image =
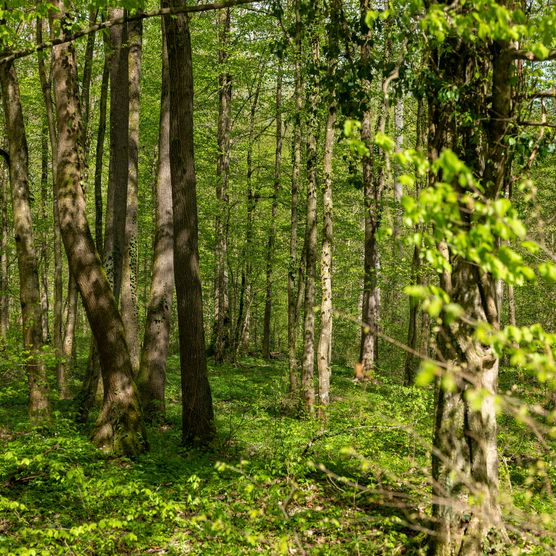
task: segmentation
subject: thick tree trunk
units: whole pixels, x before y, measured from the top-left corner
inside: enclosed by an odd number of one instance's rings
[[[182,385],[182,439],[185,444],[205,444],[211,440],[214,434],[214,419],[211,392],[207,374],[203,319],[202,293],[199,269],[198,230],[193,131],[193,80],[191,42],[187,15],[179,15],[165,20],[170,82],[170,156],[174,229],[174,276],[176,288]],[[183,5],[183,0],[173,0],[164,5],[176,6]]]
[[[165,401],[166,366],[170,333],[171,310],[173,283],[173,229],[171,176],[169,146],[170,120],[168,61],[163,28],[163,68],[159,136],[159,150],[158,173],[156,184],[156,225],[152,276],[139,375],[137,380],[142,403],[146,417],[150,420],[159,420],[164,417]]]
[[[291,200],[290,219],[290,248],[288,270],[288,356],[289,378],[289,390],[291,394],[297,395],[299,383],[297,349],[298,306],[296,293],[301,284],[296,284],[296,275],[298,271],[297,253],[298,249],[298,211],[301,170],[302,132],[301,126],[302,122],[301,118],[303,105],[303,99],[301,69],[302,43],[301,12],[300,0],[295,0],[295,74],[294,78],[295,84],[294,97],[295,109],[293,125],[292,160]]]
[[[454,364],[456,388],[449,391],[437,385],[435,426],[433,442],[433,511],[435,531],[430,551],[434,554],[481,554],[487,533],[493,528],[503,530],[498,499],[498,468],[496,412],[495,404],[499,362],[493,348],[476,340],[469,322],[485,322],[496,331],[499,327],[495,279],[474,263],[448,253],[453,270],[444,273],[440,283],[453,302],[461,305],[468,320],[443,324],[439,345],[444,360]],[[495,200],[503,191],[507,176],[508,152],[505,140],[512,114],[512,65],[507,42],[499,41],[488,44],[463,43],[457,38],[450,38],[448,44],[457,44],[457,48],[443,48],[438,57],[431,56],[430,69],[448,83],[458,83],[469,74],[469,60],[482,60],[482,66],[473,70],[482,77],[468,85],[475,87],[476,93],[467,97],[461,109],[481,114],[480,125],[458,122],[449,106],[439,102],[433,91],[429,99],[431,122],[429,142],[433,156],[438,155],[443,148],[452,148],[485,185],[485,198]],[[467,204],[461,206],[460,215],[463,229],[468,232],[473,221]],[[491,91],[485,91],[483,76],[492,74]],[[481,391],[479,403],[470,403],[470,391]],[[455,184],[459,194],[466,193],[465,185]],[[490,93],[491,104],[486,102],[485,95]]]
[[[50,412],[47,375],[41,352],[43,344],[42,337],[42,316],[37,259],[34,242],[30,200],[28,166],[28,150],[21,104],[19,86],[13,63],[2,63],[0,67],[0,78],[6,133],[9,145],[10,175],[12,194],[13,217],[19,276],[24,349],[28,352],[26,359],[26,365],[29,387],[29,416],[32,421],[39,422],[47,417]]]
[[[122,277],[121,310],[133,369],[135,374],[139,371],[140,348],[139,346],[138,297],[138,176],[140,89],[142,34],[142,21],[136,21],[128,24],[129,66],[129,158],[127,195],[127,204],[124,248],[122,266]]]
[[[84,195],[81,187],[82,169],[82,153],[80,147],[81,128],[75,56],[71,44],[63,44],[53,48],[53,70],[56,106],[58,116],[57,191],[60,215],[60,227],[70,269],[78,285],[88,319],[98,347],[104,388],[104,401],[93,434],[95,444],[109,453],[132,455],[142,452],[148,447],[137,390],[133,381],[131,364],[122,321],[108,280],[100,262],[87,221]],[[54,0],[51,15],[51,24],[55,37],[61,33],[62,21],[65,16],[63,0]]]
[[[218,145],[217,178],[216,194],[218,206],[215,226],[216,248],[215,302],[214,323],[214,356],[216,362],[221,363],[230,350],[231,330],[228,284],[228,261],[227,263],[229,206],[228,190],[230,167],[232,115],[231,111],[232,93],[232,77],[227,67],[229,54],[229,40],[231,20],[230,9],[219,11],[218,18],[220,46],[219,44],[218,61],[221,71],[219,78],[219,90]]]
[[[281,187],[281,178],[283,135],[282,108],[282,69],[281,65],[278,69],[276,88],[275,108],[276,116],[276,128],[275,135],[276,139],[275,154],[274,179],[274,188],[272,200],[271,215],[271,219],[267,243],[266,258],[266,279],[265,302],[263,325],[262,354],[265,359],[270,359],[271,339],[271,325],[273,294],[273,273],[275,252],[276,232],[276,222],[278,211],[278,197]]]
[[[110,46],[111,50],[110,73],[110,155],[107,199],[104,253],[104,264],[109,279],[112,285],[115,298],[119,303],[122,281],[123,257],[125,245],[125,236],[127,204],[129,146],[129,118],[128,41],[127,24],[113,26],[110,30]],[[121,17],[125,14],[123,8],[111,8],[110,13],[111,18]]]

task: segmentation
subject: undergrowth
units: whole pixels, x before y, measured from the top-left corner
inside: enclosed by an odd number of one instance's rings
[[[180,448],[179,378],[177,358],[170,358],[167,422],[149,430],[150,452],[134,460],[105,458],[88,440],[86,430],[75,425],[69,405],[60,405],[50,424],[30,429],[26,417],[25,383],[20,373],[12,373],[4,382],[0,396],[0,554],[73,554],[77,555],[160,554],[236,555],[241,554],[425,554],[430,506],[430,442],[433,408],[432,389],[404,388],[387,376],[379,376],[377,383],[354,384],[349,369],[334,367],[332,402],[323,420],[295,413],[284,401],[286,369],[282,363],[267,363],[253,358],[242,360],[238,366],[221,366],[210,369],[219,435],[208,452]],[[536,458],[542,451],[534,437],[505,420],[501,423],[502,487],[511,493],[517,508],[526,513],[533,508],[538,515],[555,515],[551,491],[556,482],[550,457],[536,475],[524,470],[523,458]],[[535,544],[526,535],[514,534],[517,552],[544,553],[550,539]]]

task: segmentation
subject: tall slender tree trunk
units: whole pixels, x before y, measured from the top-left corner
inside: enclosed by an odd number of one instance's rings
[[[217,181],[216,194],[218,206],[215,226],[216,246],[215,304],[214,323],[214,356],[216,362],[222,362],[230,349],[231,329],[228,284],[228,264],[227,260],[229,207],[228,189],[230,169],[232,112],[231,114],[232,90],[232,77],[227,66],[229,56],[231,15],[229,7],[218,14],[219,40],[218,62],[221,69],[219,77],[219,100]]]
[[[57,135],[51,87],[51,77],[46,70],[43,53],[38,53],[38,62],[39,77],[45,106],[48,125],[52,162],[52,178],[54,185],[53,218],[54,224],[54,307],[53,338],[57,358],[56,373],[59,392],[66,392],[66,378],[63,365],[62,345],[63,341],[63,274],[62,243],[59,224],[59,218],[58,201],[56,192],[57,175],[56,177],[57,165],[56,157],[57,151]],[[37,23],[37,43],[43,43],[43,20],[39,19]]]
[[[35,249],[30,201],[28,166],[28,150],[18,82],[13,62],[0,64],[0,79],[6,132],[9,148],[9,165],[12,196],[14,230],[18,263],[23,334],[23,346],[28,353],[26,357],[26,366],[29,388],[29,416],[32,421],[39,422],[48,417],[50,410],[46,369],[41,352],[43,344],[42,333],[42,317],[37,256]]]
[[[278,197],[281,187],[281,175],[283,140],[282,103],[282,68],[281,61],[278,70],[276,88],[275,106],[276,120],[276,128],[275,135],[276,139],[275,154],[274,179],[274,186],[271,211],[271,217],[266,254],[266,279],[265,302],[263,325],[263,329],[262,352],[265,359],[270,359],[271,337],[271,325],[273,294],[273,273],[275,252],[276,232],[276,222],[278,211]]]
[[[307,120],[307,194],[305,239],[306,257],[306,264],[304,310],[302,374],[302,389],[305,405],[308,409],[312,409],[315,400],[314,379],[315,351],[315,314],[314,310],[316,295],[316,266],[317,244],[317,218],[318,140],[318,111],[320,99],[317,67],[320,63],[320,42],[316,31],[311,38],[311,62],[314,68],[312,77],[309,82],[307,94],[307,105],[308,109]],[[317,17],[320,11],[320,6],[316,1],[312,8]]]
[[[128,23],[129,75],[129,156],[125,234],[124,248],[122,266],[122,283],[121,310],[134,373],[138,372],[140,359],[138,309],[138,174],[140,90],[142,35],[142,21],[136,21]]]
[[[0,170],[0,342],[5,341],[9,326],[9,301],[10,299],[8,290],[9,282],[8,251],[8,233],[9,228],[8,217],[8,180],[3,166]]]
[[[162,84],[159,135],[159,150],[158,173],[155,192],[156,204],[156,225],[152,274],[140,369],[137,381],[142,402],[146,417],[150,420],[159,420],[164,417],[165,401],[166,366],[170,333],[171,309],[174,271],[173,264],[173,229],[171,175],[169,146],[170,130],[170,111],[168,61],[164,30],[162,28],[163,56]]]
[[[292,161],[290,228],[290,248],[288,270],[288,349],[289,389],[291,394],[297,395],[299,380],[299,371],[297,355],[297,328],[299,315],[296,291],[300,286],[296,282],[296,275],[298,271],[297,253],[298,249],[298,215],[299,193],[301,172],[302,132],[301,126],[302,122],[301,117],[303,105],[303,98],[301,68],[302,47],[301,0],[295,0],[295,36],[294,40],[295,46],[294,79],[295,83],[294,96],[295,111],[293,126]]]
[[[404,367],[404,385],[409,386],[413,384],[415,376],[419,363],[419,358],[416,354],[420,352],[422,356],[426,355],[423,351],[419,349],[419,328],[418,324],[419,306],[418,300],[414,297],[409,296],[409,303],[408,327],[407,340],[407,346],[411,350],[406,352]],[[425,108],[423,100],[419,98],[417,111],[416,132],[416,150],[421,151],[426,144],[425,131],[426,133],[425,114]],[[411,274],[410,283],[413,285],[419,285],[423,283],[421,268],[421,262],[420,257],[421,245],[415,245],[414,247],[411,265]],[[416,182],[416,189],[415,194],[418,198],[421,183]],[[427,336],[425,333],[420,336]],[[425,332],[422,328],[421,333]]]
[[[374,371],[377,358],[378,344],[378,338],[376,331],[378,324],[380,300],[380,291],[378,287],[378,273],[380,266],[380,262],[376,236],[380,222],[380,216],[378,203],[379,199],[375,199],[376,187],[371,143],[373,119],[373,115],[370,98],[371,83],[368,76],[371,53],[371,45],[372,35],[371,30],[367,28],[365,21],[366,12],[371,8],[371,0],[361,0],[362,31],[363,39],[361,50],[361,62],[365,73],[362,80],[363,89],[367,92],[367,105],[363,113],[361,135],[363,142],[369,147],[371,152],[362,158],[363,189],[365,214],[364,219],[364,265],[362,315],[362,327],[359,359],[362,366],[364,376],[371,376]]]
[[[252,274],[254,250],[254,215],[258,199],[258,192],[254,189],[253,178],[254,171],[253,162],[253,153],[255,137],[255,120],[261,88],[264,77],[264,67],[261,67],[261,71],[253,94],[250,108],[247,155],[247,208],[244,249],[242,258],[244,262],[242,270],[239,308],[235,334],[235,348],[236,356],[242,352],[245,353],[249,350],[252,305],[253,298],[252,285],[253,278]]]
[[[48,122],[43,118],[41,129],[41,186],[40,190],[41,194],[40,212],[41,228],[40,255],[39,255],[41,274],[41,297],[42,325],[43,343],[48,343],[50,339],[49,314],[49,268],[48,245],[47,215],[48,193],[48,168],[49,164],[48,139]]]
[[[322,414],[322,407],[328,405],[330,400],[331,357],[333,317],[332,290],[332,261],[333,239],[333,160],[336,120],[337,105],[334,81],[338,59],[338,47],[341,1],[335,0],[330,4],[330,23],[328,33],[329,40],[327,61],[329,86],[328,97],[328,112],[326,125],[323,164],[323,230],[321,256],[321,324],[317,358],[319,402]]]
[[[104,262],[108,277],[112,284],[114,294],[117,303],[119,302],[122,283],[123,258],[125,246],[125,237],[127,206],[127,199],[129,160],[129,118],[128,39],[127,24],[113,26],[110,30],[110,46],[111,50],[110,73],[110,158],[105,227]],[[121,8],[111,8],[110,13],[111,18],[123,17],[125,11]]]
[[[396,164],[393,187],[394,199],[393,238],[394,256],[401,257],[403,253],[402,243],[400,237],[402,225],[402,211],[401,202],[403,194],[403,189],[402,184],[399,179],[400,169]],[[402,150],[404,141],[404,98],[399,98],[394,107],[394,121],[396,148],[397,152]]]
[[[386,184],[386,175],[389,163],[385,153],[381,151],[375,156],[367,155],[363,157],[363,183],[365,214],[364,269],[362,328],[360,351],[360,362],[364,376],[372,376],[378,360],[378,345],[381,304],[381,292],[379,284],[380,262],[380,254],[377,235],[382,222],[383,210],[383,197]],[[370,0],[361,0],[361,12],[364,29],[361,53],[364,74],[363,79],[363,88],[370,92],[369,76],[371,49],[371,31],[366,28],[365,15],[371,6]],[[390,75],[384,75],[382,86],[382,105],[379,109],[377,130],[385,134],[389,113],[389,84],[398,71],[394,70]],[[372,151],[372,112],[370,104],[364,109],[361,138]],[[387,19],[385,27],[384,58],[386,67],[391,60],[391,40],[388,34],[391,20]]]
[[[147,448],[146,432],[144,427],[137,390],[133,380],[131,363],[125,339],[124,327],[110,285],[97,254],[86,216],[86,204],[81,186],[83,154],[80,147],[81,129],[81,116],[79,103],[75,54],[70,42],[53,47],[53,70],[56,105],[58,119],[57,188],[60,216],[60,227],[70,269],[78,285],[88,319],[98,347],[104,387],[104,400],[93,434],[95,444],[110,453],[130,455],[141,453]],[[63,0],[55,0],[50,16],[53,35],[58,37],[62,32],[65,13]]]
[[[105,38],[105,52],[102,75],[99,105],[99,120],[96,139],[94,185],[95,213],[95,246],[101,260],[104,260],[103,222],[102,171],[103,167],[106,125],[108,90],[110,70],[109,57],[107,50],[107,42]],[[93,336],[90,343],[89,354],[85,376],[79,396],[79,417],[82,422],[86,422],[90,411],[96,400],[101,374],[97,347]]]
[[[170,86],[170,155],[174,233],[174,276],[176,288],[182,385],[182,439],[185,444],[206,444],[214,436],[214,418],[211,393],[207,372],[203,318],[202,292],[199,268],[197,205],[196,194],[196,178],[194,160],[193,113],[193,79],[191,41],[188,18],[184,13],[175,17],[167,17],[165,21],[168,53]],[[171,6],[183,6],[183,0],[173,0],[163,4]]]

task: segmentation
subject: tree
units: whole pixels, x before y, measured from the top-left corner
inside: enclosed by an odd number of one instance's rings
[[[493,273],[461,253],[455,253],[445,239],[440,251],[448,263],[440,278],[441,287],[463,310],[469,321],[453,321],[445,317],[438,342],[443,361],[452,362],[456,368],[453,387],[448,388],[438,383],[436,393],[433,461],[433,515],[436,519],[432,550],[434,554],[480,553],[483,541],[491,528],[500,526],[501,518],[498,496],[498,461],[496,412],[494,400],[497,390],[499,359],[492,345],[488,345],[478,339],[470,322],[487,323],[494,331],[499,329],[498,309],[496,299],[496,281]],[[469,39],[460,40],[453,29],[443,44],[436,43],[430,54],[429,69],[434,77],[429,84],[429,106],[430,122],[429,149],[432,160],[439,160],[448,148],[463,161],[482,185],[485,201],[495,201],[503,191],[509,166],[508,141],[512,109],[512,77],[514,72],[508,39],[493,32],[487,40],[476,43]],[[457,193],[461,229],[468,234],[479,218],[467,201],[476,187],[469,180],[459,179],[445,164],[443,170],[430,179],[450,183]],[[453,100],[441,101],[440,91],[452,87],[459,87],[463,82],[471,93],[458,95],[456,112]],[[455,7],[454,14],[472,13],[479,8],[474,5],[467,8]],[[485,393],[478,403],[470,403],[473,388]],[[474,113],[477,117],[466,121],[459,117],[461,113]],[[477,502],[469,506],[469,496],[473,496]],[[471,67],[475,75],[469,80]],[[486,86],[483,76],[489,76]]]
[[[29,416],[32,421],[39,422],[48,417],[50,412],[49,391],[45,365],[42,359],[41,349],[43,345],[42,324],[42,314],[37,257],[35,247],[30,200],[28,165],[28,150],[18,81],[13,62],[2,62],[0,66],[0,80],[6,129],[9,147],[9,157],[5,157],[9,164],[9,171],[12,195],[13,216],[19,275],[23,336],[23,347],[26,352],[26,368],[29,385]]]
[[[229,58],[231,14],[229,8],[218,13],[218,23],[220,28],[219,39],[218,63],[221,68],[221,72],[219,76],[219,101],[218,124],[218,157],[216,174],[217,180],[216,194],[218,205],[215,227],[216,243],[215,255],[216,261],[214,335],[214,357],[217,362],[222,362],[230,349],[231,329],[228,283],[228,263],[227,258],[228,244],[229,199],[228,194],[231,148],[232,104],[232,77],[227,66]]]
[[[173,214],[174,270],[178,319],[182,388],[182,439],[185,444],[207,444],[214,436],[214,418],[210,386],[208,381],[205,348],[201,283],[199,271],[198,227],[193,135],[193,82],[191,40],[187,15],[181,14],[174,18],[168,17],[165,21],[169,68],[170,90],[170,111],[173,116],[170,122],[170,156]],[[164,5],[173,6],[183,6],[183,0],[173,0]]]
[[[163,56],[162,85],[160,108],[158,171],[156,182],[156,225],[152,275],[139,374],[137,380],[143,406],[147,419],[157,420],[164,416],[165,401],[166,366],[170,333],[172,293],[174,284],[173,251],[173,223],[171,175],[169,147],[170,131],[170,111],[168,61],[164,28],[162,32]]]
[[[57,175],[57,192],[61,233],[70,269],[78,285],[88,319],[98,347],[104,388],[104,400],[93,434],[93,442],[106,451],[115,454],[135,455],[145,450],[148,446],[136,387],[133,381],[131,362],[125,339],[125,332],[115,299],[95,248],[86,215],[86,206],[81,184],[82,174],[82,152],[80,148],[81,126],[81,117],[77,92],[76,67],[75,55],[71,44],[63,43],[53,49],[53,71],[58,130]],[[53,36],[60,36],[64,28],[65,8],[63,0],[55,0],[51,14],[51,28]]]

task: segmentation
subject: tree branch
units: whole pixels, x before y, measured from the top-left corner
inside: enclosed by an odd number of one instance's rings
[[[7,63],[53,47],[61,44],[65,44],[105,29],[109,29],[113,26],[129,22],[157,17],[176,15],[184,13],[196,13],[216,10],[248,4],[256,2],[258,0],[222,0],[224,1],[192,6],[183,6],[163,8],[151,11],[142,12],[117,18],[106,20],[84,29],[81,29],[65,36],[53,39],[34,46],[0,55],[0,63]]]
[[[532,51],[523,49],[516,49],[510,51],[513,58],[517,60],[525,60],[529,61],[538,62],[548,61],[556,59],[556,50],[550,50],[545,58],[541,58],[537,57]]]

